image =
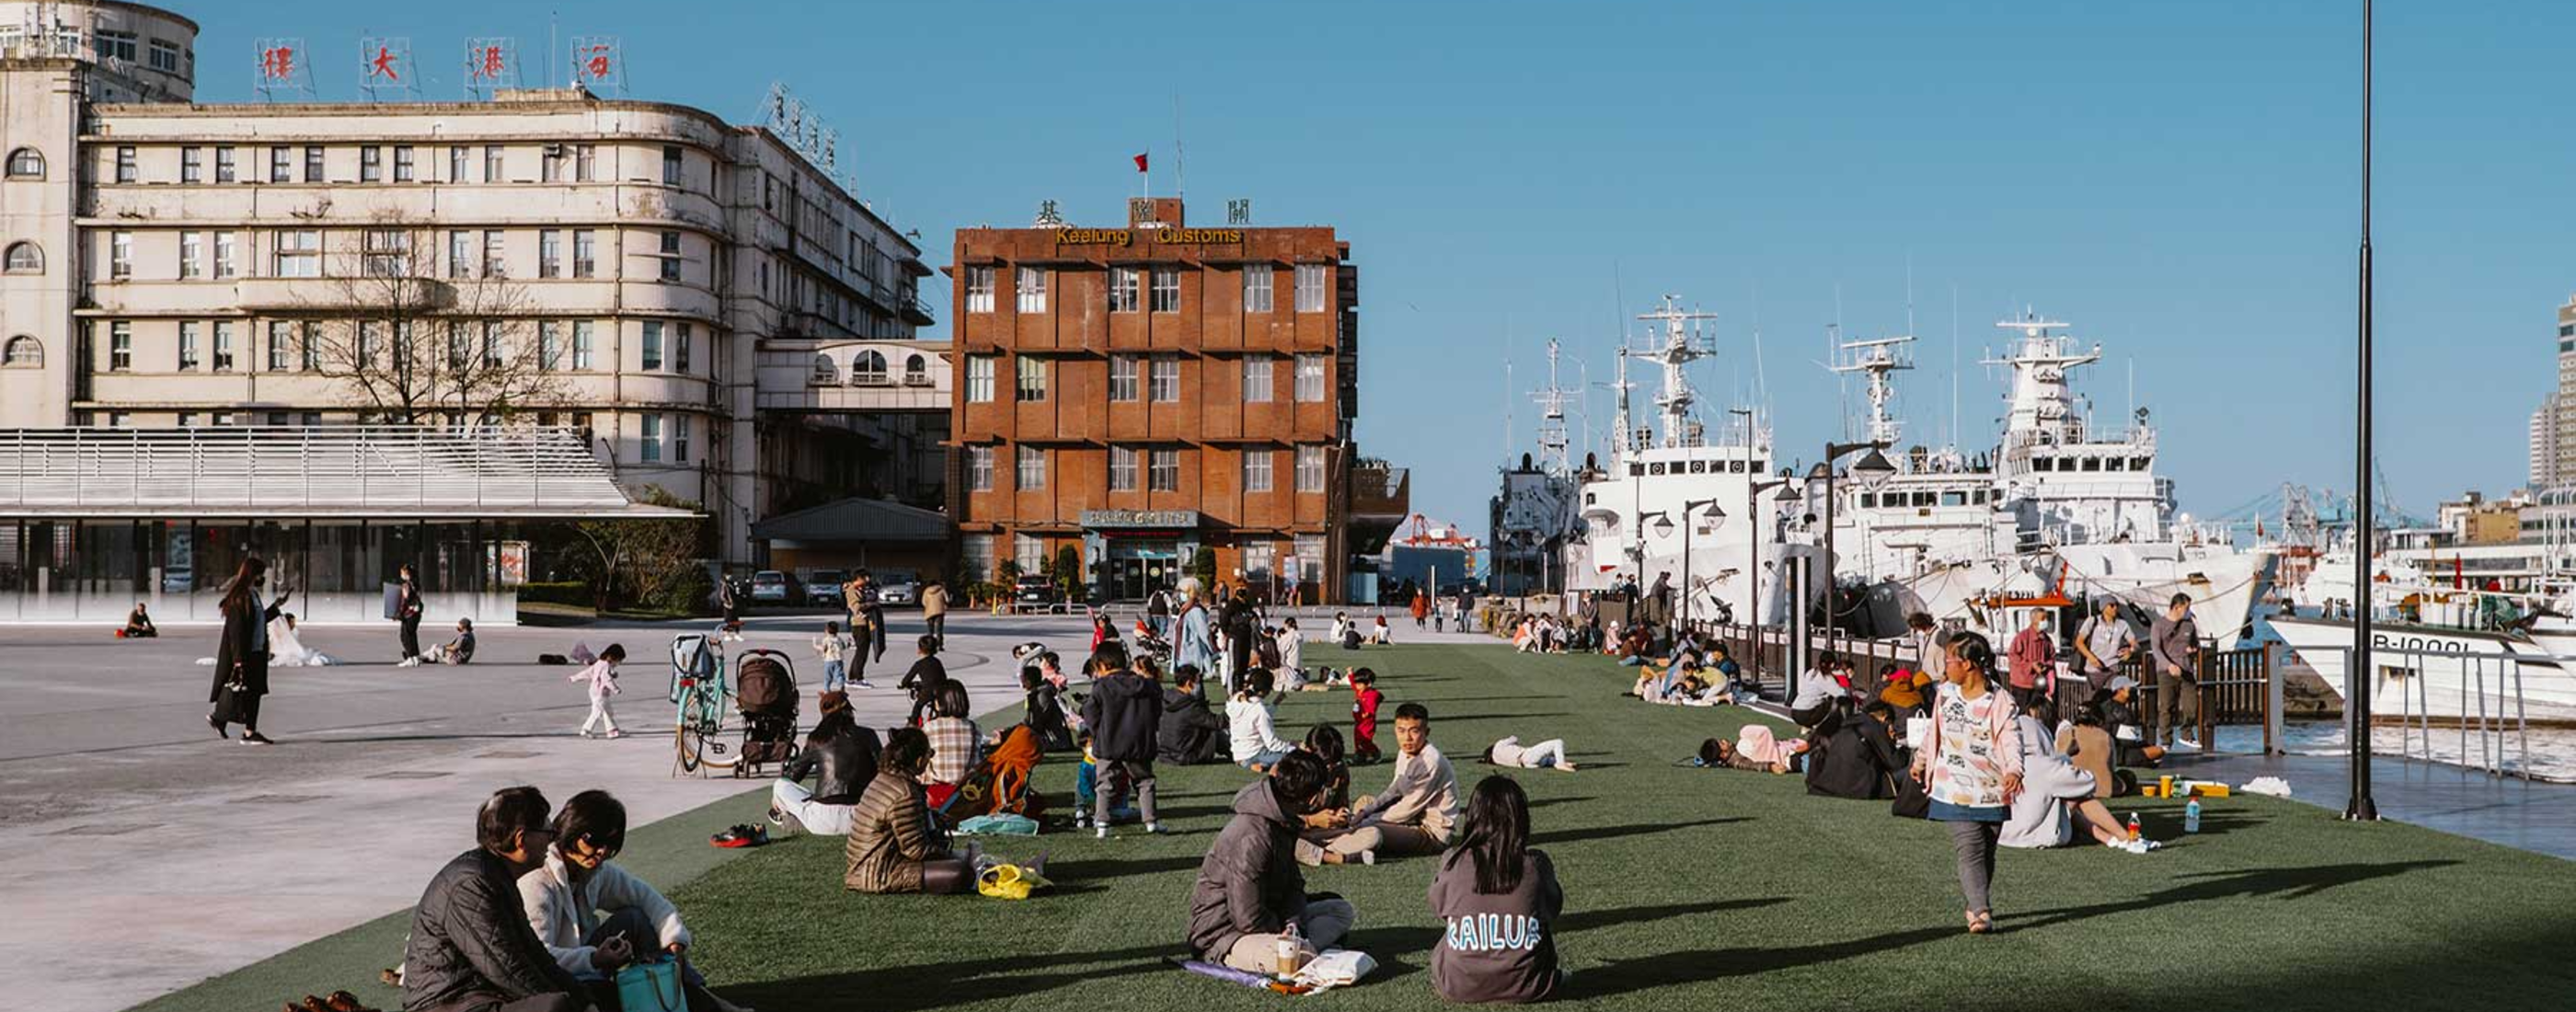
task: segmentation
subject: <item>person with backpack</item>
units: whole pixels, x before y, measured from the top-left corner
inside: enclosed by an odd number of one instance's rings
[[[1433,912],[1447,927],[1430,960],[1434,991],[1450,1003],[1538,1002],[1552,996],[1562,981],[1553,930],[1564,905],[1564,894],[1548,855],[1530,847],[1529,802],[1521,786],[1505,775],[1482,779],[1472,793],[1461,841],[1442,858],[1428,897]]]
[[[1201,673],[1194,666],[1183,666],[1175,671],[1173,685],[1161,690],[1163,709],[1157,729],[1157,757],[1162,762],[1175,765],[1198,765],[1213,762],[1218,745],[1227,729],[1226,721],[1215,714],[1200,691]]]
[[[1164,832],[1156,814],[1154,761],[1157,748],[1157,727],[1164,702],[1154,682],[1132,670],[1124,645],[1108,641],[1091,659],[1098,674],[1083,710],[1085,725],[1093,732],[1093,750],[1103,783],[1098,791],[1094,813],[1098,838],[1110,838],[1110,799],[1131,788],[1148,834]]]
[[[1323,805],[1327,773],[1321,760],[1311,753],[1295,752],[1282,758],[1274,772],[1238,790],[1230,806],[1233,814],[1201,862],[1192,888],[1187,942],[1200,959],[1259,974],[1276,971],[1282,947],[1292,948],[1299,963],[1340,942],[1356,921],[1356,909],[1347,900],[1328,894],[1308,895],[1296,855],[1299,829]]]

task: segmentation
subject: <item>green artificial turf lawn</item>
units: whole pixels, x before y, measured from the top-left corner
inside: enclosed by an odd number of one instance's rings
[[[1493,771],[1473,759],[1498,736],[1566,737],[1581,772],[1513,771],[1533,797],[1536,841],[1556,858],[1568,911],[1555,927],[1574,1003],[1608,1009],[1965,1008],[2339,1009],[2355,1001],[2447,1007],[2560,1006],[2576,993],[2576,879],[2565,862],[2402,825],[2347,826],[2316,806],[2245,796],[2208,802],[2201,835],[2180,838],[2180,805],[2130,798],[2116,804],[2173,845],[2145,857],[2094,847],[2001,855],[1994,894],[2000,934],[1968,937],[1945,828],[1887,816],[1887,804],[1807,797],[1798,778],[1674,766],[1708,735],[1734,736],[1747,711],[1649,706],[1619,695],[1634,673],[1594,657],[1523,656],[1498,647],[1406,646],[1366,649],[1389,703],[1423,702],[1465,788]],[[968,897],[870,896],[843,891],[840,838],[796,838],[725,860],[669,890],[698,936],[697,961],[723,993],[767,1012],[831,1009],[1168,1009],[1437,1007],[1426,966],[1441,929],[1425,904],[1432,859],[1308,870],[1307,889],[1345,894],[1362,915],[1346,945],[1372,953],[1381,968],[1358,988],[1298,999],[1253,991],[1169,969],[1163,958],[1180,954],[1195,867],[1249,773],[1216,766],[1159,769],[1164,838],[1124,827],[1116,840],[1063,831],[987,844],[1009,858],[1048,852],[1056,891],[1019,903]],[[326,939],[150,1005],[152,1009],[249,1008],[216,996],[302,992],[382,965],[386,943],[360,950]],[[701,847],[705,831],[755,815],[766,802],[745,797],[681,818],[686,830],[634,835],[624,861],[649,874],[647,849]],[[1297,693],[1279,708],[1283,737],[1322,720],[1348,726],[1349,695]],[[1037,783],[1063,813],[1071,802],[1072,764],[1043,765]],[[1355,768],[1355,791],[1375,791],[1390,773],[1384,765]],[[1348,653],[1309,647],[1310,662],[1350,664]],[[374,985],[360,994],[393,1006],[393,991]]]

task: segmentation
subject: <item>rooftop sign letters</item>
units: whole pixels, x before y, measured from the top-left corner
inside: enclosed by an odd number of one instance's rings
[[[1155,245],[1241,244],[1244,240],[1244,230],[1240,228],[1220,228],[1090,229],[1080,228],[1063,228],[1056,231],[1056,241],[1059,246],[1074,245],[1104,245],[1124,248],[1139,243],[1138,232],[1147,233]]]
[[[1085,528],[1197,528],[1201,517],[1195,510],[1085,510],[1080,513],[1079,522]]]

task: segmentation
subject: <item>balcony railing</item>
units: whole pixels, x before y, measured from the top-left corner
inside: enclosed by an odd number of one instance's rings
[[[1351,472],[1350,512],[1353,517],[1402,517],[1410,514],[1409,497],[1409,468],[1392,468],[1355,467]]]

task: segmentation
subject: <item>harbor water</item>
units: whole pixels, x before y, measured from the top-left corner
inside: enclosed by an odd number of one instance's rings
[[[2476,768],[2498,768],[2513,774],[2557,782],[2576,782],[2576,730],[2561,728],[2531,728],[2528,733],[2528,763],[2524,757],[2524,738],[2516,732],[2482,734],[2471,728],[2464,743],[2460,729],[2383,726],[2373,728],[2372,747],[2379,756],[2416,758]],[[2292,755],[2345,755],[2349,746],[2346,728],[2341,721],[2297,721],[2285,723],[2283,749]],[[2227,726],[2216,729],[2216,747],[2224,753],[2256,753],[2262,749],[2262,729],[2258,726]],[[2294,790],[2308,791],[2307,785],[2293,785]]]

